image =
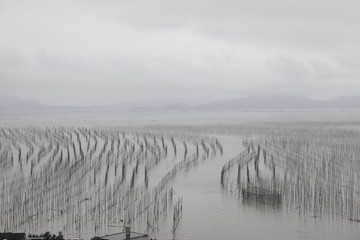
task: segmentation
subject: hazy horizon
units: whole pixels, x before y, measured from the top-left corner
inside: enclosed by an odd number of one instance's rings
[[[335,100],[339,98],[356,97],[360,97],[360,95],[348,95],[344,96],[344,95],[337,96],[330,98],[314,98],[303,95],[276,94],[270,95],[252,95],[237,97],[220,99],[212,101],[207,101],[204,99],[198,102],[188,103],[183,102],[174,100],[166,103],[163,99],[156,98],[150,99],[146,99],[142,101],[132,101],[114,102],[110,102],[106,104],[82,105],[77,105],[73,104],[65,105],[58,104],[56,105],[48,104],[44,102],[40,101],[36,98],[27,98],[16,96],[8,95],[0,96],[0,100],[2,99],[17,100],[31,101],[37,103],[48,106],[63,106],[86,107],[106,106],[117,105],[125,105],[130,104],[134,105],[139,104],[144,104],[160,106],[177,105],[195,106],[200,105],[228,101],[240,99],[265,98],[276,98],[280,97],[287,98],[304,98],[309,100],[322,101],[328,101]]]
[[[355,95],[360,92],[360,16],[357,11],[360,7],[360,2],[355,0],[337,1],[310,1],[292,2],[280,0],[272,1],[258,0],[250,2],[242,1],[174,1],[170,3],[162,0],[150,2],[140,1],[122,2],[109,0],[100,2],[79,0],[71,1],[0,1],[0,26],[2,33],[0,44],[0,96],[14,96],[33,99],[48,105],[65,105],[88,106],[155,100],[163,105],[176,103],[197,104],[256,95],[302,95],[314,99],[332,99],[338,96]]]
[[[360,96],[340,96],[333,99],[323,100],[314,99],[299,95],[282,95],[256,96],[254,95],[241,98],[223,99],[225,100],[205,102],[200,104],[188,104],[181,102],[169,102],[165,103],[160,100],[153,100],[115,103],[102,105],[51,105],[32,99],[27,99],[19,98],[14,96],[0,97],[0,112],[22,112],[43,111],[53,113],[56,111],[94,111],[133,110],[137,111],[142,110],[156,111],[158,110],[167,112],[190,110],[216,110],[220,111],[225,110],[246,110],[250,111],[287,110],[325,110],[351,110],[360,109]]]

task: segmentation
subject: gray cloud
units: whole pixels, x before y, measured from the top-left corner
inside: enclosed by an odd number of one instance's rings
[[[15,68],[20,67],[24,65],[25,61],[24,57],[19,52],[14,49],[5,47],[1,47],[0,50],[0,66],[8,68]]]
[[[64,1],[0,1],[0,27],[2,34],[0,41],[0,95],[16,95],[34,99],[51,104],[72,104],[87,105],[155,99],[171,102],[195,103],[258,94],[300,94],[312,97],[323,98],[360,93],[360,31],[359,1],[351,0],[338,1],[332,0],[309,1],[266,0],[244,1],[227,0],[219,2],[214,0],[182,1],[167,1],[163,0],[149,1],[90,1],[86,0]]]

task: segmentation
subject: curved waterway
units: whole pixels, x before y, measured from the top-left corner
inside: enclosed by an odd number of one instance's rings
[[[224,148],[224,154],[221,158],[216,158],[201,163],[194,169],[188,173],[177,177],[174,183],[175,196],[183,198],[183,215],[176,231],[176,239],[183,240],[191,239],[194,240],[220,239],[275,240],[303,239],[316,240],[322,239],[327,240],[332,239],[336,240],[341,239],[359,239],[360,233],[360,223],[327,219],[316,218],[309,216],[298,215],[295,210],[291,212],[281,208],[276,209],[262,205],[246,204],[240,199],[223,189],[220,184],[220,172],[224,163],[243,150],[241,138],[230,136],[218,136],[222,143]],[[165,217],[160,225],[160,231],[150,234],[151,238],[162,239],[171,239],[174,237],[171,233],[172,225],[172,216]]]
[[[222,144],[224,151],[223,155],[202,162],[185,174],[178,174],[170,184],[175,192],[175,198],[183,198],[183,204],[182,217],[176,231],[176,236],[172,236],[172,215],[164,216],[159,225],[159,231],[150,232],[150,238],[163,239],[194,240],[223,239],[269,240],[294,239],[325,240],[333,239],[356,240],[360,239],[360,223],[346,220],[338,220],[312,217],[311,214],[306,215],[300,214],[294,209],[289,211],[285,208],[273,208],[268,206],[252,204],[246,204],[236,196],[221,187],[220,182],[220,172],[224,164],[243,150],[242,139],[234,136],[217,136]],[[332,111],[318,112],[309,111],[305,112],[266,112],[262,113],[256,112],[231,112],[211,113],[207,112],[195,113],[191,112],[178,114],[152,115],[135,112],[131,113],[113,113],[109,114],[87,113],[64,113],[56,116],[44,114],[44,116],[35,115],[23,116],[0,116],[0,122],[2,126],[30,124],[51,126],[56,125],[81,125],[91,126],[106,125],[116,125],[126,124],[135,126],[151,122],[162,124],[171,122],[186,125],[190,125],[196,122],[212,124],[239,124],[245,121],[254,122],[261,122],[266,120],[297,121],[301,120],[334,121],[353,120],[355,124],[340,126],[344,128],[358,129],[359,111],[342,113]],[[75,232],[72,236],[81,237],[87,240],[94,236],[93,231],[93,226],[88,224],[89,231],[85,231],[79,236]],[[144,232],[146,228],[146,224],[140,222],[131,227],[133,231]],[[121,231],[122,227],[110,227],[105,231],[109,234]],[[48,230],[56,233],[59,229],[56,222]],[[70,237],[71,233],[63,232]],[[163,177],[160,173],[159,178]]]

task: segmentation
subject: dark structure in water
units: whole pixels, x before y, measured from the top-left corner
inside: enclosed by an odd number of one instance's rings
[[[242,188],[242,196],[244,200],[253,200],[266,203],[266,202],[277,203],[281,203],[282,199],[282,195],[281,192],[253,186],[249,186],[245,188]]]
[[[15,233],[7,232],[9,233],[3,232],[5,233],[0,233],[0,240],[25,240],[26,238],[26,234],[24,233]]]
[[[95,237],[91,239],[94,240],[128,240],[132,239],[141,240],[149,240],[148,235],[140,233],[132,232],[131,231],[130,227],[126,227],[124,232],[99,237]]]

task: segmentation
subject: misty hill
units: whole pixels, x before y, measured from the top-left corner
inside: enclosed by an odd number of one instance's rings
[[[32,99],[24,99],[16,97],[0,97],[0,110],[15,111],[23,111],[30,110],[28,111],[35,110],[45,110],[50,109],[50,107],[41,103],[38,102]]]
[[[352,96],[340,97],[330,100],[315,100],[303,96],[283,95],[279,95],[275,96],[251,96],[243,98],[239,98],[193,106],[179,104],[161,105],[160,103],[144,106],[143,104],[135,103],[129,103],[82,107],[74,106],[51,106],[43,104],[31,99],[23,99],[15,97],[0,97],[0,111],[73,111],[97,111],[120,110],[139,110],[143,111],[158,110],[162,111],[191,110],[214,110],[239,109],[269,110],[282,109],[341,109],[360,108],[360,96]]]
[[[276,96],[251,96],[244,98],[240,98],[210,103],[202,105],[197,106],[196,108],[201,109],[314,109],[349,108],[360,108],[360,96],[339,97],[335,99],[331,100],[315,100],[302,96],[296,96],[278,95]]]

